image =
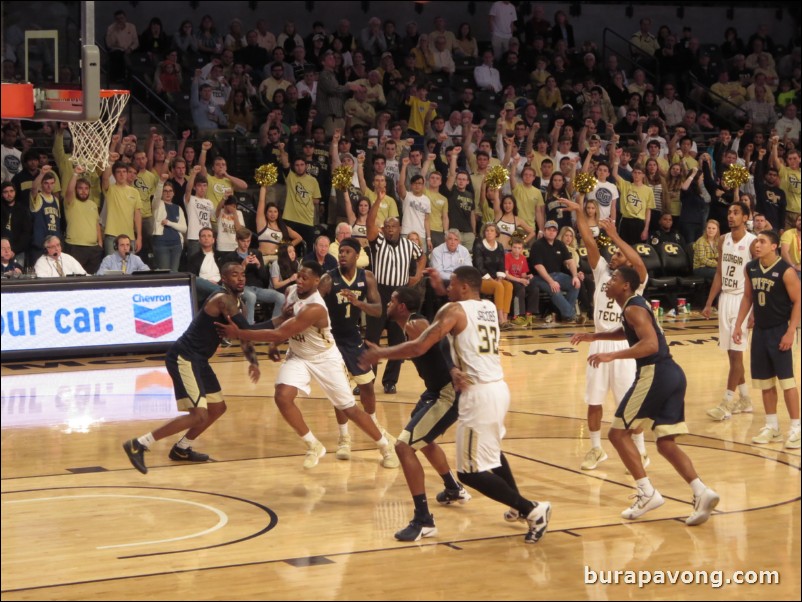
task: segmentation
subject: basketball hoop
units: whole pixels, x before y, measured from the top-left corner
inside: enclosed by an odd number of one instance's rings
[[[66,120],[73,137],[73,152],[70,160],[76,165],[81,165],[89,174],[98,168],[102,170],[107,168],[111,138],[116,128],[118,120],[131,94],[126,90],[100,90],[100,116],[96,121]],[[45,90],[44,104],[48,109],[59,110],[80,109],[83,99],[82,90],[60,89]]]
[[[40,121],[63,121],[67,123],[73,137],[73,152],[70,160],[76,165],[80,165],[88,172],[94,172],[98,167],[102,170],[107,167],[111,137],[116,128],[118,120],[131,94],[126,90],[99,90],[100,112],[98,120],[86,121],[80,119],[83,106],[83,92],[80,88],[72,89],[64,88],[36,89],[30,84],[3,84],[2,86],[2,118],[7,119],[22,119]]]

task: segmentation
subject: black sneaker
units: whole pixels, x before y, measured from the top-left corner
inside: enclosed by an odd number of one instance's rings
[[[147,474],[148,470],[144,461],[144,453],[149,450],[136,439],[128,440],[123,444],[123,448],[127,455],[133,467],[143,474]]]
[[[432,537],[438,534],[433,518],[431,514],[423,520],[414,517],[407,527],[395,533],[395,539],[399,541],[412,542],[417,541],[424,537]]]
[[[395,394],[397,393],[396,386],[395,384],[385,384],[383,387],[385,395],[386,394]]]
[[[436,495],[436,501],[442,505],[450,505],[454,503],[464,504],[472,498],[465,488],[455,489],[445,489]]]
[[[169,458],[174,461],[195,462],[205,462],[209,461],[209,455],[201,453],[195,451],[190,447],[184,449],[180,448],[176,445],[174,445],[169,454]]]

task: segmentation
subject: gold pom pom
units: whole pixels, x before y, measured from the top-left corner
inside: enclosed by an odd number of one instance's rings
[[[348,189],[352,182],[353,174],[353,168],[343,165],[342,166],[335,168],[332,174],[332,184],[335,189],[340,191],[344,191]]]
[[[259,167],[255,170],[255,176],[254,176],[256,183],[260,186],[268,187],[274,185],[278,179],[278,171],[275,164],[266,164]]]
[[[583,194],[587,194],[594,190],[597,184],[597,180],[593,174],[585,172],[577,173],[573,184],[576,191]]]
[[[731,189],[737,189],[749,180],[749,172],[747,168],[743,166],[735,164],[731,164],[726,170],[722,178],[727,187]]]
[[[509,171],[501,166],[497,165],[488,170],[485,180],[488,189],[493,190],[501,188],[509,178]]]

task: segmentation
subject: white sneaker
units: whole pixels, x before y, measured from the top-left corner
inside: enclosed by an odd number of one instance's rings
[[[320,458],[326,455],[326,448],[318,441],[310,447],[306,453],[303,464],[305,469],[310,469],[316,467]]]
[[[750,396],[741,396],[738,401],[733,404],[732,411],[731,409],[732,414],[745,413],[753,413],[753,408],[752,401]]]
[[[767,425],[765,425],[760,431],[758,435],[752,438],[752,442],[758,444],[765,444],[782,442],[783,438],[779,431]]]
[[[336,452],[335,457],[339,460],[350,460],[351,456],[351,439],[350,435],[341,435],[339,438]]]
[[[521,516],[517,510],[518,509],[510,508],[504,513],[504,521],[509,522],[526,521],[526,517]]]
[[[696,526],[702,524],[708,520],[712,512],[716,507],[720,500],[719,495],[714,491],[708,487],[704,491],[699,497],[694,496],[693,500],[694,512],[687,518],[685,522],[687,526]]]
[[[718,406],[707,411],[707,415],[715,421],[723,421],[731,418],[732,414],[731,407],[726,401],[722,401]]]
[[[525,537],[525,543],[532,544],[537,543],[543,536],[546,533],[552,510],[550,502],[538,502],[536,507],[530,513],[526,518],[529,526],[529,530]]]
[[[632,520],[640,517],[651,510],[658,508],[664,504],[664,499],[660,493],[655,489],[652,495],[647,497],[641,489],[637,489],[636,493],[630,496],[630,498],[636,498],[632,505],[621,513],[622,518]]]
[[[381,465],[385,468],[391,469],[392,468],[397,468],[400,466],[400,462],[394,450],[393,446],[389,444],[379,449],[382,456]]]
[[[604,450],[600,447],[593,447],[587,452],[581,465],[581,469],[588,471],[596,469],[599,463],[607,460],[608,456]]]
[[[788,437],[785,443],[785,449],[800,449],[800,429],[793,429],[789,432]]]

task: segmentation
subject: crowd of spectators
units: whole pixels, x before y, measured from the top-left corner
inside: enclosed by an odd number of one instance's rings
[[[727,205],[746,200],[758,223],[783,233],[783,257],[800,270],[800,47],[798,37],[781,46],[761,24],[745,43],[731,26],[719,44],[702,43],[688,26],[674,33],[664,24],[654,35],[650,18],[641,19],[626,53],[602,56],[595,42],[578,40],[563,10],[548,18],[545,5],[534,5],[531,15],[520,15],[511,2],[494,2],[488,12],[490,40],[477,40],[469,23],[449,23],[438,15],[428,28],[410,21],[401,32],[393,21],[374,16],[357,30],[344,18],[331,31],[319,20],[304,32],[288,21],[279,30],[265,18],[249,22],[235,18],[222,29],[207,14],[196,24],[187,19],[172,36],[155,17],[140,34],[120,10],[105,34],[110,81],[124,81],[136,55],[146,62],[153,90],[171,104],[188,92],[192,127],[170,141],[155,128],[141,141],[121,122],[112,141],[110,167],[102,174],[73,169],[63,124],[48,124],[43,131],[52,137],[52,154],[35,152],[23,122],[4,122],[2,131],[3,273],[31,269],[42,256],[51,264],[68,254],[89,273],[96,273],[103,256],[114,256],[124,237],[151,268],[194,271],[204,295],[218,289],[220,260],[239,259],[248,270],[248,299],[279,304],[299,254],[333,266],[329,243],[353,235],[366,249],[364,264],[381,271],[380,286],[426,285],[421,270],[428,264],[446,279],[457,266],[471,262],[484,274],[483,292],[495,298],[502,324],[530,324],[544,296],[562,320],[581,320],[592,311],[592,274],[581,269],[582,247],[563,199],[579,198],[595,236],[601,219],[611,217],[628,243],[655,244],[671,239],[689,252],[696,273],[708,275],[716,262],[716,238],[727,231]],[[249,174],[232,175],[215,137],[223,130],[257,138],[263,162],[278,167],[279,182],[259,190],[259,204],[239,206],[236,194],[257,188]],[[736,190],[727,185],[723,173],[733,164],[747,168],[750,179]],[[332,186],[332,172],[341,165],[352,168],[353,179],[345,191]],[[498,165],[511,176],[499,191],[488,188],[485,176]],[[581,172],[594,173],[598,184],[581,196],[573,186]],[[403,278],[395,266],[377,265],[377,256],[403,262]],[[443,301],[426,289],[429,313]],[[381,250],[398,246],[406,250],[400,255]]]

